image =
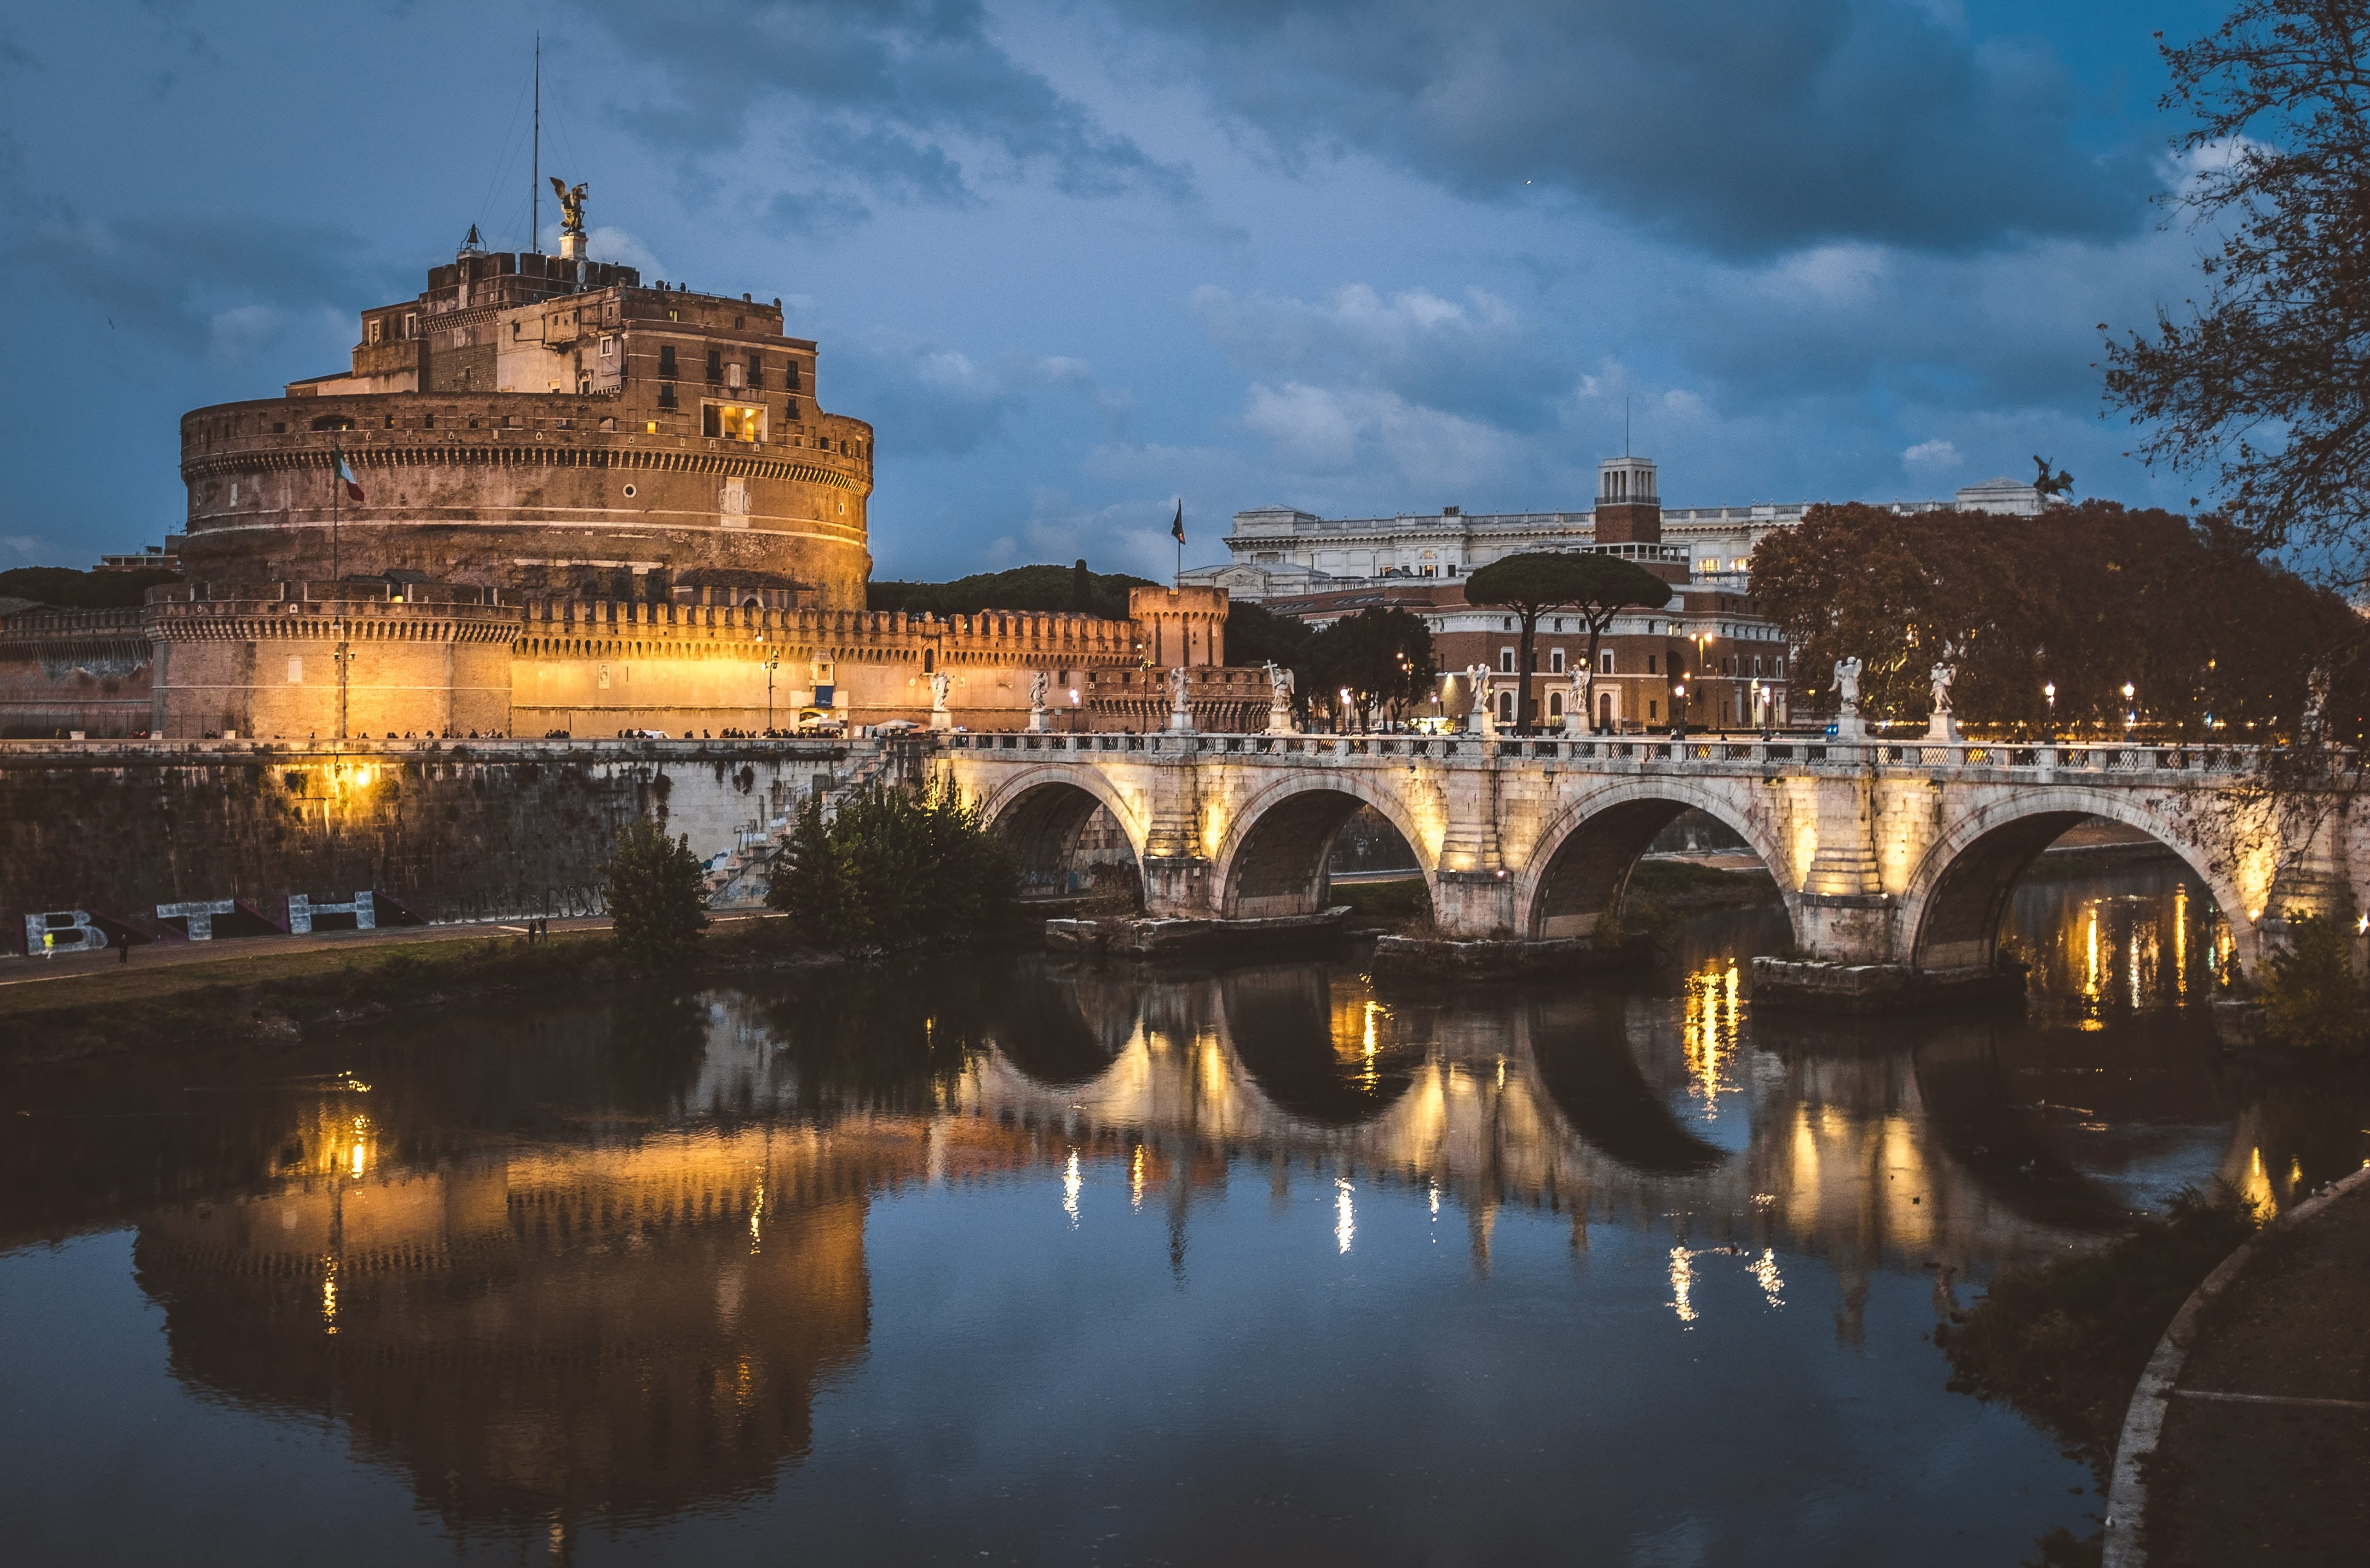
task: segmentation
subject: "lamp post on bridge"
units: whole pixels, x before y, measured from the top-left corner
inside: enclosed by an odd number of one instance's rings
[[[763,663],[763,667],[766,674],[766,710],[765,730],[769,737],[774,727],[774,691],[775,678],[780,661],[780,655],[778,647],[769,646]]]

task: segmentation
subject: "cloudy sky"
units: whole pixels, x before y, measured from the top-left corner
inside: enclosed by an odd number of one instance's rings
[[[74,563],[159,539],[179,516],[178,414],[344,366],[360,307],[413,294],[475,222],[498,249],[529,243],[527,90],[535,34],[544,46],[545,169],[590,183],[593,253],[710,292],[784,297],[795,333],[820,340],[822,400],[878,427],[877,575],[936,576],[1085,554],[1099,569],[1166,571],[1172,498],[1187,506],[1190,562],[1216,559],[1229,513],[1276,501],[1330,514],[1585,506],[1596,461],[1621,449],[1625,404],[1670,505],[1938,495],[2049,455],[2089,494],[2183,506],[2194,487],[2127,461],[2121,415],[2100,419],[2098,323],[2129,326],[2190,294],[2200,241],[2150,202],[2174,184],[2153,29],[2183,40],[2218,19],[2219,5],[2109,0],[1144,0],[1135,6],[963,0],[392,0],[336,6],[94,1],[0,17],[0,283],[12,308],[0,402],[0,564]]]

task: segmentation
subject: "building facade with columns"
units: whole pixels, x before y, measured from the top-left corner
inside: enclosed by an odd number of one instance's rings
[[[1385,582],[1452,582],[1506,555],[1611,543],[1617,527],[1606,530],[1607,500],[1601,495],[1591,509],[1512,513],[1467,513],[1453,505],[1434,513],[1333,519],[1278,504],[1237,513],[1225,543],[1231,560],[1186,571],[1183,582],[1226,587],[1235,599],[1260,603]],[[1748,587],[1751,554],[1763,537],[1799,524],[1811,502],[1662,509],[1657,502],[1661,543],[1683,552],[1692,581],[1743,592]],[[1952,499],[1878,502],[1904,514],[1948,510],[2031,515],[2043,509],[2043,499],[2031,485],[2002,477],[1960,489]]]
[[[1690,728],[1743,730],[1784,725],[1791,708],[1789,649],[1778,628],[1757,612],[1743,573],[1696,573],[1693,546],[1665,537],[1655,465],[1650,458],[1620,457],[1601,464],[1599,494],[1588,538],[1565,535],[1527,541],[1522,549],[1599,552],[1634,560],[1672,585],[1667,605],[1621,612],[1598,640],[1595,670],[1578,679],[1590,651],[1587,628],[1576,613],[1543,615],[1533,645],[1532,697],[1538,723],[1562,729],[1569,713],[1583,727],[1614,732],[1667,729],[1682,719]],[[1453,571],[1379,577],[1353,585],[1314,579],[1299,592],[1268,596],[1263,608],[1321,627],[1369,608],[1395,605],[1421,617],[1431,630],[1444,681],[1440,707],[1447,715],[1467,714],[1477,699],[1511,724],[1519,689],[1520,621],[1507,609],[1467,602],[1465,559]]]

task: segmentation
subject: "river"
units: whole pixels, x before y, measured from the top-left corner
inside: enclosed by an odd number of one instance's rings
[[[2361,1107],[2263,1085],[2217,1054],[2203,1008],[2226,946],[2207,904],[2169,860],[2054,858],[2017,892],[2009,919],[2036,986],[2024,1012],[1846,1023],[1754,1013],[1746,959],[1786,936],[1770,910],[1696,917],[1654,974],[1425,992],[1342,957],[1144,974],[1008,957],[795,973],[755,987],[424,1011],[240,1062],[106,1062],[0,1079],[0,1529],[20,1562],[1223,1562],[2011,1564],[2050,1527],[2095,1528],[2088,1473],[2014,1413],[1949,1392],[1932,1327],[1996,1270],[2089,1245],[2180,1185],[2226,1179],[2271,1205],[2363,1162]]]

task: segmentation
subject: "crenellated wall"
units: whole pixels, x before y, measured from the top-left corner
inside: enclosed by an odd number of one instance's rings
[[[952,725],[973,731],[1028,728],[1036,675],[1043,674],[1051,728],[1160,730],[1169,719],[1165,672],[1147,666],[1156,628],[1072,614],[996,611],[948,617],[795,606],[788,593],[687,585],[659,598],[603,598],[381,579],[340,582],[196,582],[155,589],[144,611],[41,611],[0,619],[0,728],[18,736],[88,735],[286,740],[441,735],[615,737],[621,731],[662,731],[674,736],[793,729],[802,708],[824,705],[853,727],[929,719],[932,675],[946,674]],[[1258,671],[1192,665],[1188,706],[1202,730],[1263,728],[1269,692]],[[1207,653],[1222,629],[1198,621],[1197,648]]]

